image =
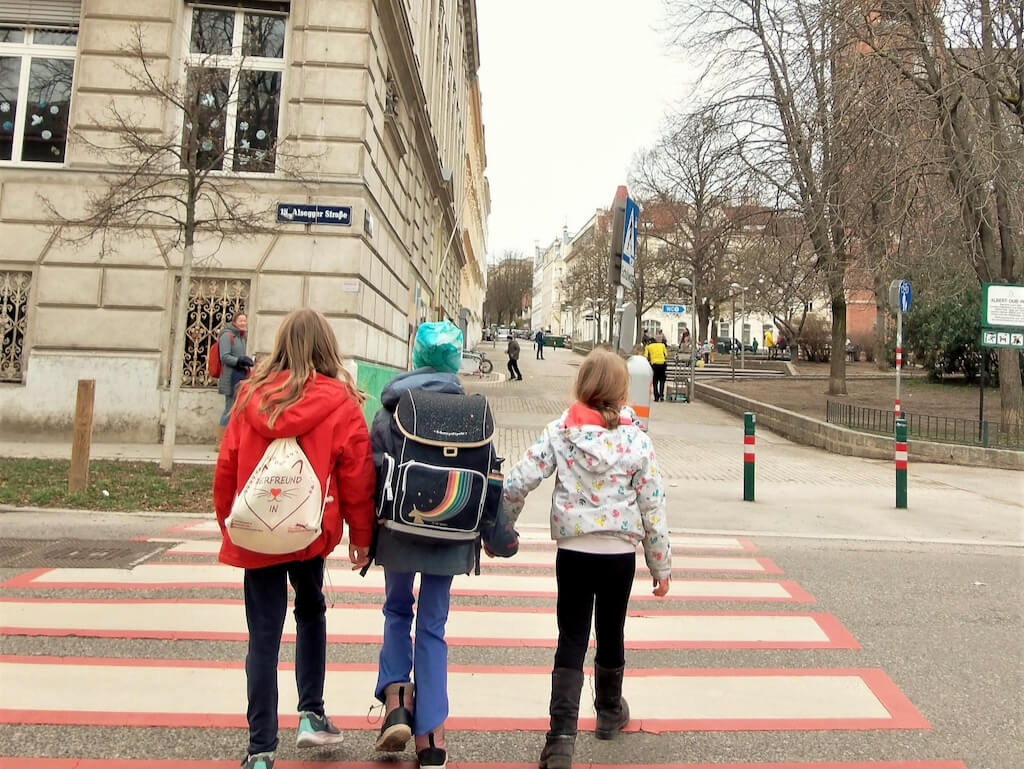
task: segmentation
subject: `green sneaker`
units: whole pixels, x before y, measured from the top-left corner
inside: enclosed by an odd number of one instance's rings
[[[245,760],[241,763],[241,769],[273,769],[275,761],[273,752],[266,752],[253,755],[248,755]]]
[[[340,731],[326,716],[307,711],[300,714],[296,744],[299,748],[310,747],[316,747],[342,743],[344,738]]]

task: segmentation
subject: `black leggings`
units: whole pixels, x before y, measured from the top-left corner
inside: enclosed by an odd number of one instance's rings
[[[554,666],[582,670],[589,641],[592,615],[594,619],[596,642],[596,664],[606,668],[616,668],[624,665],[624,623],[636,566],[636,554],[594,554],[561,549],[556,554],[557,608],[557,620],[559,633]]]

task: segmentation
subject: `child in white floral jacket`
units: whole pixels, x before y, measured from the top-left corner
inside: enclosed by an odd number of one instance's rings
[[[549,424],[523,458],[506,476],[503,501],[506,518],[514,524],[522,510],[526,495],[555,471],[557,475],[551,506],[550,531],[558,546],[556,561],[558,641],[554,662],[550,708],[550,727],[539,763],[540,769],[571,769],[583,679],[583,666],[593,617],[596,638],[595,681],[596,737],[612,740],[629,721],[629,709],[622,696],[625,615],[635,573],[637,543],[642,543],[657,597],[668,594],[671,569],[671,550],[665,513],[664,489],[650,438],[628,417],[627,400],[629,377],[625,362],[611,350],[595,349],[581,364],[574,388],[575,402],[560,418]]]

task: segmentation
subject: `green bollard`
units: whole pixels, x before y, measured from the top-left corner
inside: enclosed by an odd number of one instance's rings
[[[755,414],[751,412],[745,412],[744,417],[744,488],[743,497],[744,501],[754,501],[755,495]]]
[[[896,478],[896,509],[907,509],[907,468],[908,462],[907,439],[907,423],[905,418],[897,418],[895,422],[895,456]]]

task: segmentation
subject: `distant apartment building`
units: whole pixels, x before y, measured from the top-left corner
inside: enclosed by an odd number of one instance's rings
[[[101,251],[102,238],[75,245],[58,236],[54,209],[66,218],[80,215],[82,201],[124,178],[115,153],[96,149],[118,146],[120,121],[134,121],[142,134],[176,148],[195,132],[208,159],[203,169],[260,214],[258,232],[222,241],[211,228],[198,230],[195,246],[196,271],[190,284],[178,436],[187,441],[210,438],[222,402],[206,372],[207,350],[227,318],[243,308],[249,316],[249,352],[268,352],[282,316],[303,305],[326,314],[364,389],[371,392],[408,362],[410,331],[421,321],[447,317],[464,326],[469,342],[479,340],[490,205],[481,103],[475,0],[18,0],[0,3],[0,432],[11,434],[65,433],[70,429],[76,379],[96,379],[95,433],[99,438],[152,441],[160,438],[171,371],[172,308],[181,288],[182,249],[160,217],[121,222],[114,250]],[[179,93],[203,107],[198,125],[185,125],[182,107],[145,84],[148,76],[156,84],[180,84]],[[141,40],[142,58],[126,52]]]

